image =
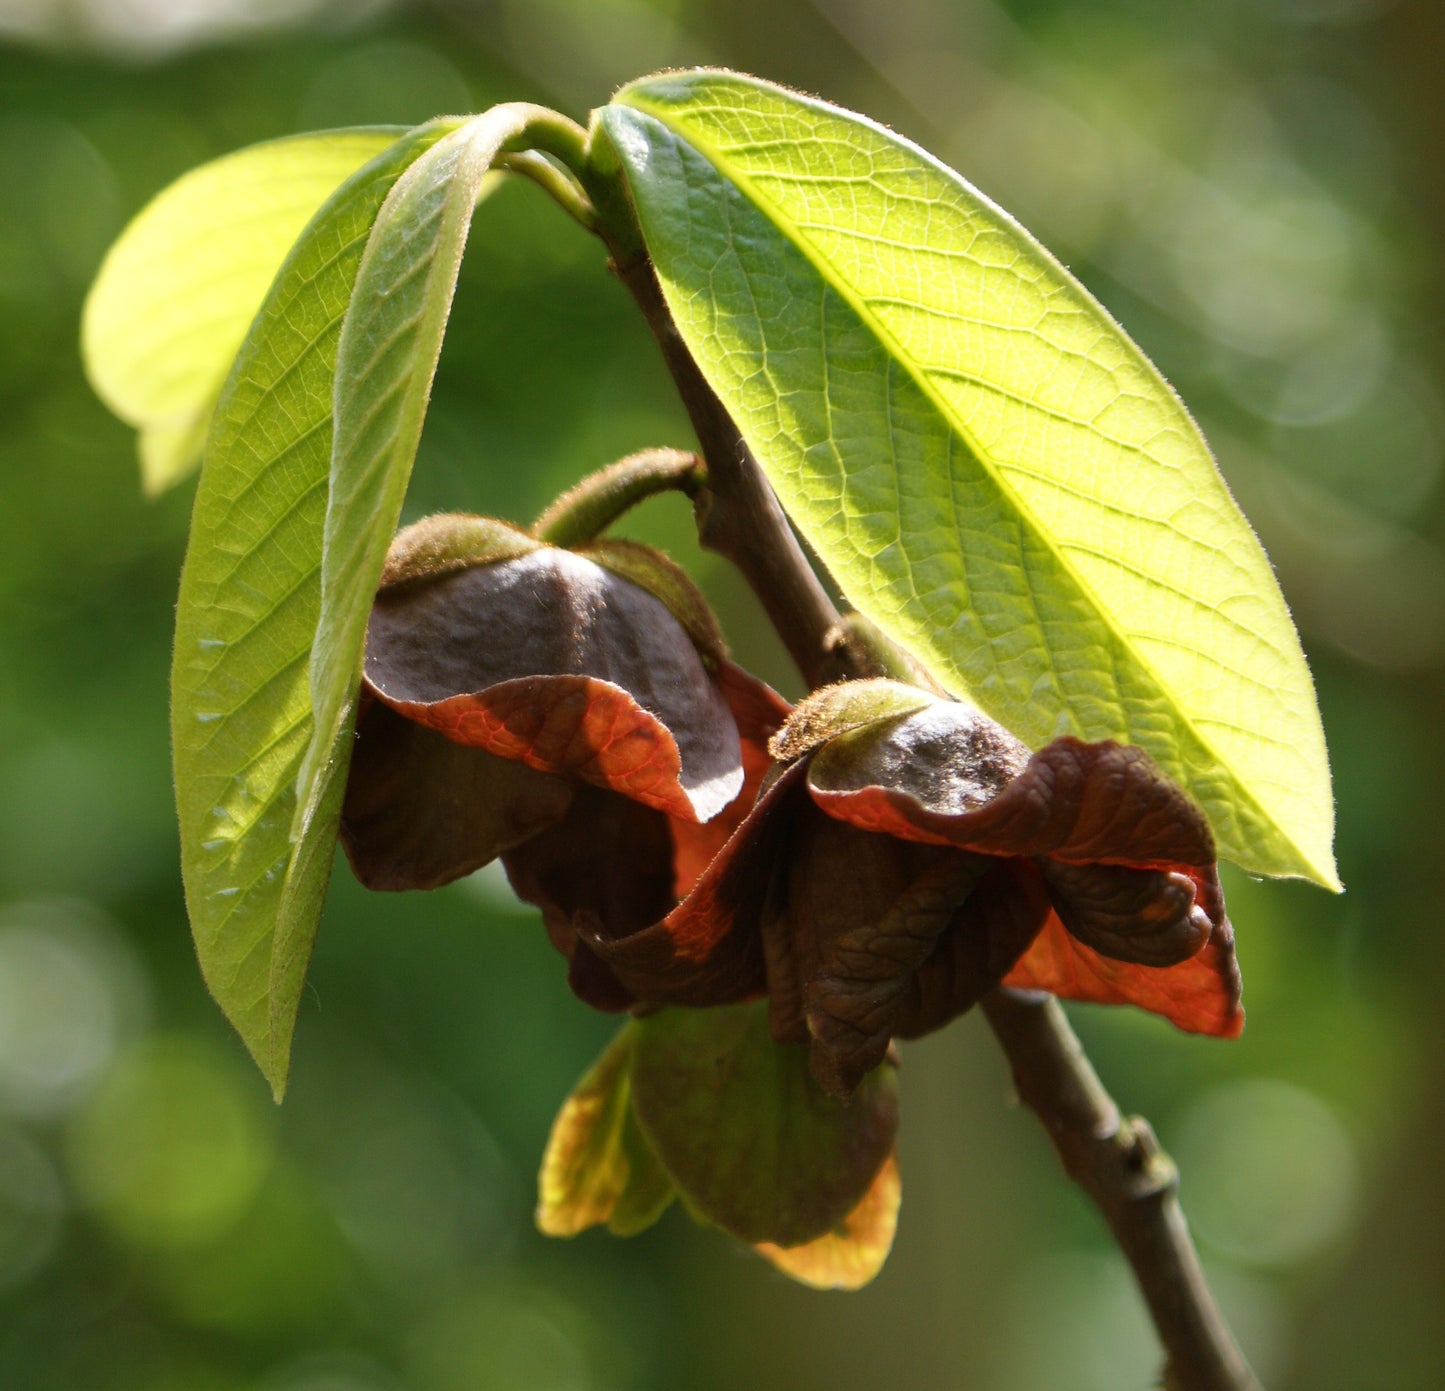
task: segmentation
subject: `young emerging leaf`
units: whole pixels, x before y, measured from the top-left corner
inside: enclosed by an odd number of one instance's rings
[[[655,1223],[675,1196],[674,1186],[640,1131],[632,1112],[629,1083],[636,1025],[627,1024],[566,1100],[553,1125],[539,1174],[538,1228],[547,1235],[569,1237],[602,1222],[615,1234],[628,1237]]]
[[[632,1074],[633,1104],[645,1135],[689,1205],[710,1222],[750,1242],[800,1247],[845,1224],[892,1153],[897,1125],[897,1096],[891,1067],[878,1068],[847,1102],[824,1093],[809,1073],[807,1048],[771,1040],[765,1002],[700,1010],[665,1010],[637,1022]]]
[[[1219,477],[1204,441],[1176,396],[1103,308],[1019,225],[929,154],[873,122],[751,78],[701,70],[651,78],[624,88],[599,115],[593,161],[620,160],[668,305],[686,344],[762,464],[785,507],[858,609],[923,661],[931,672],[1037,746],[1063,731],[1140,745],[1205,808],[1223,855],[1256,872],[1302,875],[1335,887],[1328,764],[1309,674],[1269,563]]]
[[[759,1243],[756,1249],[775,1266],[799,1282],[819,1289],[855,1290],[864,1287],[879,1273],[893,1245],[901,1196],[901,1183],[897,1159],[891,1155],[858,1205],[836,1229],[798,1247],[783,1247],[770,1243]]]
[[[180,480],[199,459],[213,409],[232,362],[275,274],[310,218],[346,178],[401,137],[402,127],[325,132],[268,142],[233,153],[190,172],[163,191],[137,215],[108,253],[87,299],[82,322],[82,351],[94,389],[118,416],[138,429],[144,485],[154,493]]]

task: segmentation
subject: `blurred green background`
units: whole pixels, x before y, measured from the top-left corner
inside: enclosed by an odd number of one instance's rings
[[[191,488],[143,501],[130,436],[92,397],[77,362],[77,311],[105,246],[150,195],[199,160],[289,131],[539,100],[580,117],[622,81],[662,65],[724,63],[802,87],[886,121],[951,162],[1044,238],[1139,338],[1196,411],[1277,568],[1312,657],[1336,772],[1345,896],[1230,878],[1250,1023],[1237,1045],[1183,1037],[1151,1017],[1072,1011],[1101,1072],[1124,1106],[1147,1114],[1184,1170],[1183,1197],[1220,1298],[1271,1387],[1401,1391],[1445,1386],[1445,1208],[1437,1175],[1445,1132],[1439,928],[1445,585],[1441,363],[1445,8],[1428,0],[502,0],[335,4],[324,0],[0,0],[0,1386],[10,1391],[629,1391],[747,1387],[1122,1391],[1150,1386],[1157,1355],[1122,1264],[1009,1090],[993,1041],[972,1018],[905,1052],[902,1223],[892,1260],[873,1287],[856,1296],[811,1294],[676,1211],[641,1239],[547,1242],[532,1231],[533,1176],[553,1111],[612,1028],[573,1001],[538,924],[489,872],[429,896],[369,897],[338,867],[298,1033],[291,1095],[279,1111],[200,986],[180,899],[166,747],[168,640]],[[520,180],[480,210],[407,512],[465,508],[528,519],[580,472],[642,445],[691,441],[649,340],[591,241]],[[690,548],[683,504],[658,501],[632,529],[698,564],[742,659],[792,695],[797,682],[738,585]]]

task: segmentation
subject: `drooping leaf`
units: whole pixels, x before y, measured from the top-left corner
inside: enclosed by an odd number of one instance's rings
[[[818,752],[809,765],[808,784],[815,801],[829,814],[864,829],[997,855],[1054,857],[1066,862],[1199,867],[1215,863],[1214,845],[1202,815],[1138,747],[1108,742],[1088,743],[1062,735],[1031,756],[1006,731],[961,702],[938,701],[910,715],[844,733]]]
[[[797,1247],[840,1226],[861,1201],[892,1151],[897,1125],[897,1096],[890,1066],[877,1069],[847,1102],[824,1093],[808,1071],[808,1049],[794,1044],[776,1044],[769,1037],[765,1002],[700,1010],[666,1010],[638,1021],[632,1072],[633,1105],[646,1138],[689,1205],[710,1222],[750,1242]]]
[[[901,1199],[901,1181],[896,1157],[890,1156],[857,1207],[846,1217],[840,1227],[800,1246],[784,1247],[769,1243],[758,1243],[756,1249],[777,1268],[803,1284],[819,1289],[857,1290],[865,1286],[879,1273],[892,1247]]]
[[[577,996],[597,1009],[617,1013],[638,1000],[615,975],[596,949],[596,944],[626,938],[660,919],[673,904],[674,849],[666,814],[617,794],[587,785],[576,785],[572,803],[565,817],[503,854],[502,861],[511,885],[520,898],[539,907],[551,941],[568,959],[568,983]]]
[[[605,1223],[614,1234],[626,1236],[638,1233],[655,1222],[675,1196],[674,1186],[640,1131],[631,1109],[630,1078],[635,1025],[627,1024],[570,1095],[554,1121],[539,1173],[536,1221],[540,1230],[551,1236],[571,1237],[594,1225]]]
[[[341,333],[334,378],[335,429],[321,571],[321,607],[309,671],[315,722],[298,781],[294,838],[303,838],[332,761],[345,758],[347,731],[354,712],[367,620],[414,462],[473,211],[486,186],[493,162],[506,143],[520,137],[538,108],[514,102],[492,108],[445,136],[398,180],[380,211],[361,263]]]
[[[1038,747],[1061,731],[1140,744],[1205,808],[1223,855],[1256,872],[1301,875],[1337,887],[1331,849],[1333,810],[1325,749],[1309,674],[1268,561],[1219,477],[1199,430],[1151,364],[1088,293],[1021,227],[933,157],[873,122],[753,79],[707,71],[654,77],[622,89],[598,121],[624,171],[669,307],[687,346],[766,470],[784,506],[856,606],[946,682]]]
[[[384,199],[401,172],[447,131],[446,125],[420,128],[356,173],[334,193],[285,261],[236,360],[219,403],[197,496],[179,600],[172,680],[172,734],[186,899],[202,971],[213,993],[278,1094],[283,1091],[300,982],[331,861],[345,769],[326,779],[315,824],[332,830],[292,845],[296,773],[312,729],[307,665],[319,610],[319,573],[331,434],[331,387],[338,335],[367,237]]]
[[[213,409],[234,358],[275,274],[309,219],[346,178],[399,139],[402,127],[355,129],[298,136],[253,146],[201,166],[170,185],[136,216],[109,251],[87,299],[82,321],[82,351],[94,389],[116,414],[137,428],[146,491],[157,492],[180,480],[199,459]]]

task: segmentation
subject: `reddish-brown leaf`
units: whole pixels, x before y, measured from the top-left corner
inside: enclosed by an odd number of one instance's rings
[[[812,760],[809,781],[814,798],[828,814],[869,830],[996,855],[1047,856],[1063,861],[1169,868],[1212,865],[1215,857],[1208,825],[1188,797],[1163,775],[1141,749],[1109,741],[1087,743],[1065,735],[1019,764],[1013,738],[961,703],[939,702],[914,714],[849,733],[825,746]]]
[[[1208,940],[1215,925],[1197,899],[1198,879],[1205,871],[1157,870],[1105,864],[1078,865],[1047,859],[1038,861],[1049,896],[1063,924],[1077,939],[1109,957],[1151,966],[1169,966],[1195,956]]]
[[[741,744],[744,779],[741,793],[720,813],[704,824],[677,819],[671,822],[675,844],[676,896],[680,900],[686,897],[754,806],[764,779],[774,764],[768,743],[788,716],[790,706],[770,688],[729,661],[720,661],[714,678],[734,718]]]
[[[773,1037],[811,1043],[811,1067],[820,1085],[836,1095],[846,1095],[883,1059],[901,1012],[917,1005],[917,975],[956,921],[967,932],[966,901],[991,862],[983,857],[864,832],[820,814],[806,799],[800,799],[788,850],[761,915]],[[997,981],[996,976],[975,993],[975,997]]]
[[[598,954],[598,947],[629,937],[661,919],[673,905],[672,843],[666,815],[626,798],[591,786],[578,787],[568,815],[508,851],[502,859],[517,896],[541,908],[551,940],[569,960],[569,983],[579,998],[599,1009],[614,1011],[626,1008],[638,998]]]
[[[918,970],[904,1008],[900,1010],[894,1026],[894,1037],[915,1038],[937,1030],[969,1009],[1002,980],[1036,936],[1049,911],[1048,900],[1038,889],[1034,867],[1026,862],[1004,861],[992,864],[953,921],[935,951]]]
[[[1222,1037],[1238,1037],[1245,1018],[1240,1003],[1240,980],[1228,920],[1216,927],[1206,947],[1191,959],[1169,967],[1151,967],[1110,959],[1080,942],[1051,914],[1035,941],[1002,983],[1009,986],[1044,990],[1067,999],[1112,1004],[1133,1004],[1167,1018],[1182,1030]]]
[[[565,816],[578,784],[478,750],[459,748],[441,736],[400,717],[381,703],[363,700],[342,812],[339,837],[359,882],[373,890],[431,889],[469,873]]]
[[[767,789],[740,826],[698,880],[685,900],[658,922],[622,940],[588,942],[618,978],[639,1000],[678,1005],[703,1005],[750,998],[765,989],[761,946],[757,926],[776,863],[788,853],[796,813],[808,811],[804,764],[794,764]]]
[[[744,777],[733,716],[682,625],[655,596],[585,558],[551,547],[511,558],[385,589],[377,596],[368,630],[365,675],[372,692],[399,713],[452,739],[547,772],[571,775],[623,793],[684,820],[708,820],[738,795]]]

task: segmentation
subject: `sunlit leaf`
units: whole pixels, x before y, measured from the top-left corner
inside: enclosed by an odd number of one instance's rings
[[[685,342],[763,465],[788,512],[860,611],[1034,747],[1065,731],[1141,744],[1206,810],[1222,854],[1257,872],[1303,875],[1333,887],[1332,804],[1324,744],[1308,670],[1267,560],[1228,492],[1194,423],[1155,369],[1090,295],[1021,227],[933,157],[871,121],[743,76],[697,71],[648,79],[623,89],[599,120],[624,169],[666,299]]]
[[[295,777],[311,731],[308,661],[319,611],[319,573],[331,438],[331,385],[340,326],[372,223],[397,177],[449,129],[444,125],[420,129],[362,169],[337,190],[286,260],[242,349],[220,400],[198,491],[179,601],[172,683],[172,733],[186,898],[200,962],[207,983],[279,1095],[284,1086],[300,980],[329,870],[344,775],[327,780],[316,822],[333,830],[292,847]]]
[[[346,178],[401,137],[402,127],[356,129],[293,137],[250,147],[195,169],[165,189],[138,214],[107,254],[86,303],[82,325],[82,349],[93,387],[117,415],[140,430],[139,447],[146,490],[156,492],[181,479],[199,459],[213,409],[232,362],[274,276],[309,219]]]
[[[325,782],[328,765],[343,754],[360,675],[367,618],[397,522],[417,449],[473,210],[485,187],[493,161],[506,142],[520,135],[537,108],[517,103],[495,107],[447,135],[398,180],[380,213],[360,266],[337,352],[334,387],[335,432],[321,571],[321,605],[310,669],[315,724],[301,770],[294,835],[302,839]]]
[[[748,1241],[796,1247],[838,1227],[858,1205],[893,1148],[897,1124],[897,1096],[891,1066],[879,1067],[846,1102],[825,1093],[810,1074],[806,1046],[771,1041],[765,1001],[700,1010],[669,1009],[637,1021],[632,1072],[633,1105],[644,1134],[691,1208],[712,1223]]]
[[[783,1247],[770,1243],[758,1243],[756,1249],[775,1266],[799,1282],[820,1289],[856,1290],[868,1284],[880,1271],[892,1247],[901,1199],[901,1184],[897,1158],[890,1155],[861,1201],[838,1228],[800,1246]]]
[[[633,1235],[656,1222],[674,1196],[674,1186],[639,1130],[630,1104],[630,1079],[634,1026],[626,1025],[568,1098],[554,1122],[540,1170],[537,1226],[548,1235],[569,1237],[603,1222],[616,1235]]]

